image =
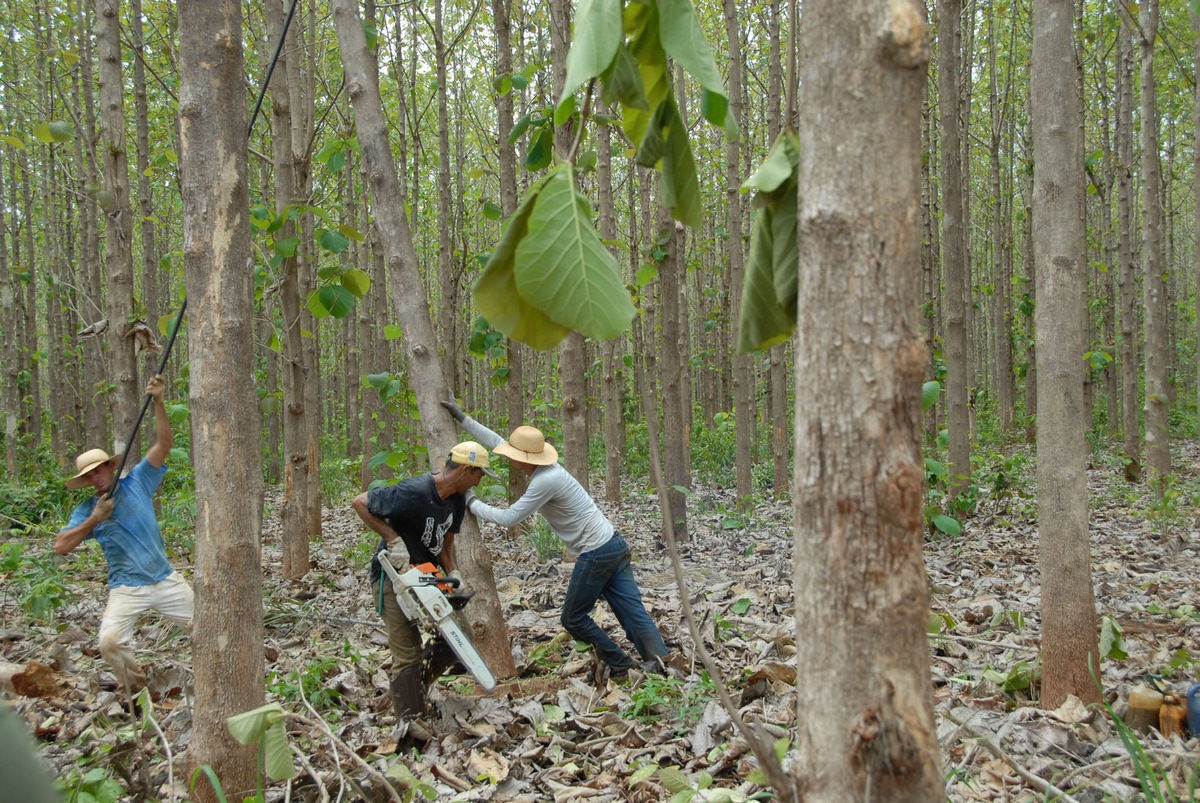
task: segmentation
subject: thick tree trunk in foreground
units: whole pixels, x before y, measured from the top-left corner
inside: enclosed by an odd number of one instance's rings
[[[935,801],[944,795],[932,706],[926,626],[929,604],[923,557],[923,462],[920,448],[921,386],[929,364],[919,323],[920,261],[921,106],[926,76],[928,30],[922,3],[915,0],[811,0],[805,4],[802,59],[798,237],[800,254],[795,382],[795,577],[797,665],[806,668],[798,690],[798,765],[794,771],[807,803],[859,800]]]
[[[355,115],[355,124],[376,212],[375,218],[387,264],[396,318],[404,322],[403,342],[411,386],[417,403],[430,458],[435,468],[441,465],[460,436],[452,420],[439,403],[446,398],[448,385],[440,366],[429,308],[417,270],[417,257],[405,215],[399,180],[391,153],[379,91],[377,65],[369,51],[355,0],[333,0],[331,6],[346,73],[346,85]],[[478,593],[465,611],[473,632],[475,644],[497,678],[516,674],[509,635],[500,606],[491,559],[472,516],[464,519],[461,535],[456,541],[456,557],[465,577]]]
[[[1036,322],[1039,412],[1038,442],[1039,532],[1043,659],[1042,705],[1056,709],[1070,693],[1087,702],[1100,700],[1091,673],[1099,668],[1096,618],[1088,533],[1085,435],[1090,413],[1083,400],[1086,363],[1081,358],[1087,347],[1087,308],[1079,303],[1087,281],[1084,205],[1083,114],[1072,34],[1072,0],[1039,0],[1035,2],[1031,94],[1034,157],[1033,242],[1038,283]]]
[[[188,752],[190,766],[212,765],[231,800],[252,794],[257,780],[257,747],[237,744],[226,726],[227,717],[261,705],[265,697],[260,543],[262,503],[258,402],[255,390],[253,350],[254,295],[247,176],[246,110],[242,93],[228,91],[244,82],[241,5],[235,0],[190,1],[179,4],[181,69],[180,108],[184,218],[184,253],[189,309],[190,396],[197,503],[193,648],[196,697],[193,736]],[[196,784],[196,799],[210,802],[218,799],[206,781]]]

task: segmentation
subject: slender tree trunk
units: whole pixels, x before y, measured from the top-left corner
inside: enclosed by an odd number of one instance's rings
[[[578,332],[572,332],[562,342],[559,355],[559,371],[562,388],[563,463],[586,490],[590,487],[589,479],[586,380],[587,349],[583,336]],[[570,48],[571,0],[550,0],[554,98],[560,97],[566,78],[566,60]],[[572,120],[555,129],[555,152],[561,158],[567,158],[576,132]]]
[[[941,128],[943,257],[946,305],[945,326],[945,348],[950,472],[949,491],[953,497],[969,486],[971,477],[970,456],[971,429],[968,397],[971,369],[967,343],[968,334],[966,305],[967,283],[963,189],[962,139],[959,114],[960,74],[959,60],[960,44],[961,0],[938,0],[938,88]]]
[[[1195,6],[1192,6],[1191,20],[1193,29],[1197,34],[1194,44],[1194,93],[1193,130],[1200,133],[1200,15],[1195,13]],[[1197,343],[1200,343],[1200,181],[1194,181],[1194,187],[1196,255],[1196,285],[1197,289],[1196,302],[1196,329]],[[1200,347],[1197,351],[1197,413],[1200,417]],[[1200,148],[1193,148],[1193,176],[1200,176]]]
[[[283,330],[282,346],[284,431],[283,496],[280,510],[283,575],[290,579],[302,577],[309,569],[308,475],[309,467],[308,416],[315,413],[306,406],[305,384],[316,377],[306,363],[301,321],[303,292],[297,244],[281,254],[283,278],[278,291]],[[292,150],[293,112],[291,78],[287,60],[296,57],[294,28],[289,28],[287,35],[288,44],[282,50],[270,83],[272,140],[275,146],[274,154],[276,214],[286,216],[289,205],[301,202]],[[283,0],[269,0],[264,7],[270,43],[275,43],[283,32],[284,14]],[[276,235],[276,243],[299,243],[301,232],[290,217]]]
[[[996,68],[997,46],[995,31],[996,13],[989,2],[988,26],[989,80],[989,104],[992,113],[989,161],[992,195],[993,297],[993,325],[995,340],[995,358],[996,398],[1001,428],[1006,433],[1011,433],[1015,426],[1015,386],[1013,368],[1012,343],[1011,284],[1006,257],[1011,234],[1011,223],[1005,215],[1004,193],[1001,186],[1000,156],[1007,106],[1007,91],[1003,108],[999,96],[998,83],[1000,79]]]
[[[1143,276],[1145,351],[1145,400],[1146,458],[1151,480],[1160,498],[1165,491],[1165,484],[1171,472],[1168,417],[1170,388],[1167,305],[1163,258],[1162,180],[1159,159],[1158,117],[1154,68],[1154,45],[1157,38],[1159,19],[1159,0],[1145,0],[1140,7],[1140,50],[1142,159],[1143,167]]]
[[[602,343],[602,381],[601,392],[603,411],[603,427],[605,450],[605,498],[611,502],[621,501],[621,474],[624,440],[624,422],[622,414],[622,375],[617,366],[617,338]],[[601,238],[609,243],[617,243],[616,213],[614,201],[611,150],[611,126],[602,125],[597,132],[599,217]],[[613,244],[609,249],[618,260],[622,257],[617,247]]]
[[[797,743],[800,763],[795,770],[808,803],[857,800],[934,801],[944,796],[932,707],[926,625],[929,601],[923,557],[923,464],[920,447],[921,387],[929,365],[919,325],[920,265],[921,100],[925,85],[927,29],[923,4],[914,0],[811,0],[805,4],[802,61],[798,236],[800,253],[795,380],[795,573],[797,665],[808,667],[798,689]],[[837,155],[857,153],[852,163]]]
[[[241,5],[235,0],[186,2],[179,5],[181,52],[180,115],[184,214],[185,270],[190,311],[189,346],[192,425],[197,499],[193,649],[196,693],[193,737],[187,750],[190,767],[211,766],[232,799],[252,794],[257,780],[257,747],[238,744],[226,726],[227,717],[260,706],[265,699],[260,544],[262,508],[261,468],[258,460],[259,432],[253,356],[253,272],[246,268],[251,261],[245,106],[243,93],[228,90],[244,83]],[[206,780],[196,785],[196,799],[207,802],[219,799]]]
[[[136,443],[126,443],[139,409],[143,387],[138,374],[133,339],[128,336],[134,319],[132,252],[132,210],[130,206],[124,111],[124,89],[121,61],[120,23],[117,0],[97,0],[96,37],[100,66],[101,137],[104,169],[104,189],[100,204],[106,219],[106,250],[110,367],[114,390],[112,409],[116,451],[128,453],[127,465],[135,465],[139,451]]]
[[[142,248],[142,312],[151,328],[156,328],[157,319],[168,312],[162,305],[169,293],[163,293],[160,299],[159,276],[154,208],[150,180],[149,145],[149,122],[144,61],[145,55],[141,0],[131,0],[130,15],[130,27],[135,55],[133,59],[135,96],[137,151],[136,155],[140,236]]]
[[[0,325],[3,329],[3,375],[0,379],[4,383],[2,400],[4,449],[7,474],[10,483],[18,480],[17,465],[17,430],[20,403],[19,370],[17,356],[17,334],[15,302],[15,289],[18,280],[15,271],[10,270],[8,262],[8,227],[6,215],[0,215]],[[0,198],[4,197],[3,169],[0,165]]]
[[[736,499],[739,508],[748,509],[753,506],[753,488],[751,444],[756,435],[754,386],[751,355],[736,352],[732,358],[733,364],[735,436]],[[726,188],[729,237],[727,241],[730,280],[732,292],[731,306],[736,315],[740,313],[744,271],[744,250],[740,185],[744,178],[740,164],[741,137],[726,143]],[[730,59],[728,79],[729,111],[740,124],[742,117],[741,73],[741,50],[737,11],[737,0],[722,0]]]
[[[769,372],[771,436],[773,464],[773,491],[776,497],[783,498],[788,494],[790,475],[788,468],[789,446],[788,392],[787,351],[789,344],[780,344],[771,348],[769,355]],[[780,0],[772,0],[770,5],[768,102],[767,107],[768,140],[773,143],[784,126],[779,108],[784,101],[781,47],[782,21]],[[789,52],[796,47],[795,37],[789,35],[787,42]]]
[[[507,220],[517,209],[516,156],[515,149],[508,141],[514,125],[514,109],[513,96],[511,92],[497,95],[497,140],[500,194],[503,218]],[[518,341],[506,340],[506,349],[509,372],[504,390],[509,430],[523,424],[525,417],[524,359],[525,349]],[[513,71],[511,44],[511,0],[492,0],[493,23],[497,46],[497,76],[509,77]],[[521,471],[508,471],[508,493],[511,500],[523,495],[529,480]]]
[[[421,285],[417,269],[417,257],[409,229],[379,93],[378,66],[370,54],[355,0],[333,0],[331,7],[346,72],[346,87],[354,110],[357,131],[376,212],[375,218],[385,252],[396,318],[405,322],[402,339],[412,388],[431,457],[445,455],[458,439],[453,421],[439,403],[444,400],[447,386],[436,351],[436,340],[425,293],[416,291]],[[507,629],[496,590],[491,558],[472,516],[465,519],[456,547],[459,566],[478,593],[466,611],[477,648],[497,677],[508,677],[516,673]]]
[[[661,296],[661,359],[658,364],[661,378],[663,416],[662,435],[664,455],[663,464],[666,486],[659,491],[667,495],[676,539],[681,543],[689,541],[685,490],[691,486],[687,442],[687,433],[691,421],[690,390],[687,368],[686,328],[682,324],[682,306],[685,297],[686,269],[683,226],[670,218],[660,201],[659,231],[669,232],[664,249],[667,253],[660,264],[659,281]]]
[[[1087,344],[1087,309],[1078,303],[1087,282],[1087,269],[1083,187],[1083,112],[1073,38],[1072,0],[1040,0],[1035,4],[1031,96],[1034,155],[1034,253],[1038,276],[1036,321],[1038,357],[1039,430],[1038,434],[1039,540],[1042,598],[1042,706],[1050,710],[1059,706],[1070,693],[1089,703],[1100,699],[1091,673],[1099,664],[1096,617],[1088,533],[1085,435],[1089,416],[1083,401],[1084,363],[1079,359]]]
[[[433,0],[433,27],[431,32],[434,48],[438,123],[437,127],[438,159],[437,183],[438,189],[438,255],[439,259],[438,280],[440,291],[440,340],[444,374],[451,388],[458,388],[456,351],[458,347],[457,329],[459,310],[456,296],[451,225],[451,210],[452,190],[450,173],[449,112],[448,108],[447,55],[444,41],[442,0]]]

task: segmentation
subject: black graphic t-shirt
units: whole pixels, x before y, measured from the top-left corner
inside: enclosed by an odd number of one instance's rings
[[[386,521],[404,540],[409,552],[411,563],[418,564],[429,562],[440,566],[440,558],[447,534],[459,532],[465,509],[465,497],[462,493],[453,494],[444,500],[439,497],[431,474],[424,474],[393,485],[373,489],[368,493],[367,504],[368,512]],[[371,562],[370,579],[373,583],[379,579],[381,569],[377,556]],[[386,548],[386,542],[381,539],[378,551]],[[396,567],[402,571],[408,567]]]

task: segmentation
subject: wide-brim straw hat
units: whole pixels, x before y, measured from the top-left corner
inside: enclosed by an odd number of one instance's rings
[[[103,449],[96,448],[87,451],[79,455],[75,461],[78,474],[65,481],[66,488],[77,489],[85,487],[90,483],[84,477],[88,472],[105,463],[121,456],[121,452],[110,455]]]
[[[554,447],[545,441],[543,434],[539,429],[531,426],[518,426],[511,434],[507,442],[501,444],[493,449],[493,453],[507,457],[514,460],[540,466],[555,464],[558,459],[558,454]]]

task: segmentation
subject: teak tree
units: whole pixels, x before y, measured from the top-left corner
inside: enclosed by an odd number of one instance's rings
[[[826,0],[806,3],[801,46],[799,195],[797,228],[798,270],[796,367],[794,547],[797,665],[807,668],[797,696],[797,798],[809,801],[885,800],[923,802],[942,798],[943,784],[933,716],[926,630],[929,600],[923,556],[923,463],[920,449],[921,387],[928,365],[919,323],[920,259],[921,110],[928,56],[928,32],[923,3],[916,0]]]
[[[245,457],[259,453],[259,412],[254,380],[253,327],[254,276],[251,265],[246,127],[247,117],[242,93],[227,90],[244,82],[240,3],[235,0],[182,3],[179,8],[181,47],[180,126],[186,279],[191,317],[189,351],[197,504],[194,587],[196,594],[193,641],[195,688],[194,736],[187,755],[192,767],[212,766],[224,788],[239,798],[254,789],[257,779],[257,750],[236,742],[226,725],[226,718],[261,705],[265,698],[261,548],[262,478],[259,462]],[[195,789],[198,801],[225,799],[205,781]]]
[[[1057,708],[1070,693],[1086,701],[1099,701],[1099,689],[1092,678],[1099,665],[1098,635],[1088,531],[1083,354],[1087,343],[1086,309],[1079,303],[1088,278],[1085,242],[1082,109],[1073,36],[1072,0],[1037,0],[1034,7],[1034,35],[1031,74],[1031,105],[1034,155],[1033,244],[1038,277],[1036,315],[1039,407],[1038,458],[1039,509],[1038,516],[1041,589],[1043,681],[1041,699],[1044,707]]]

